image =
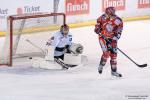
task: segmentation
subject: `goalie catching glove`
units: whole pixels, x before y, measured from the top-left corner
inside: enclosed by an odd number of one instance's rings
[[[74,54],[78,54],[76,55],[81,54],[82,54],[83,50],[83,46],[81,44],[77,43],[72,43],[70,47],[69,46],[69,51],[73,53]]]

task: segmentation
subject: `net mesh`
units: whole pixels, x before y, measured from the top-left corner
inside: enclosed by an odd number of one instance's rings
[[[60,14],[50,15],[39,14],[43,16],[36,16],[35,15],[35,14],[31,17],[33,18],[25,18],[32,15],[16,15],[12,16],[14,20],[13,21],[12,26],[13,24],[13,28],[10,24],[10,18],[8,21],[8,31],[5,38],[6,38],[5,41],[0,59],[0,64],[6,64],[10,62],[11,53],[10,53],[12,49],[12,52],[13,58],[25,57],[32,56],[42,56],[43,54],[40,49],[36,48],[38,47],[44,50],[46,42],[51,37],[52,33],[53,33],[60,28],[60,26],[64,24],[64,16]],[[12,35],[13,39],[12,48],[11,47],[10,39],[11,35],[10,36],[11,29],[12,27]],[[57,20],[54,21],[54,17],[56,17],[57,15]],[[29,41],[33,43],[32,44],[28,41],[26,40],[31,40]],[[36,17],[34,19],[34,15]]]

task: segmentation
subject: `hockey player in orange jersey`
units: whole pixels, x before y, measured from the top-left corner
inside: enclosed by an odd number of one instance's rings
[[[121,36],[121,35],[123,28],[123,24],[122,19],[118,17],[115,13],[115,8],[113,7],[108,7],[105,9],[105,13],[98,18],[97,21],[97,25],[96,23],[94,31],[98,34],[99,38],[99,42],[102,49],[103,53],[101,57],[100,63],[98,69],[98,71],[101,75],[104,66],[105,66],[106,63],[108,58],[110,57],[111,72],[112,76],[121,77],[122,77],[122,74],[118,73],[117,70],[117,43],[119,39]]]

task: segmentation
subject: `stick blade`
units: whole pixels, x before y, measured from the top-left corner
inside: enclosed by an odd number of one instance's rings
[[[144,67],[147,67],[147,64],[142,64],[144,65],[137,65],[142,68]]]

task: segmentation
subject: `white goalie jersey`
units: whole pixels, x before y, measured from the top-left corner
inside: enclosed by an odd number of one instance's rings
[[[50,45],[54,47],[54,49],[59,48],[65,49],[66,45],[67,45],[71,46],[72,42],[72,36],[69,32],[68,35],[64,35],[59,31],[55,33],[54,34],[49,40],[47,43],[47,45]],[[54,52],[54,56],[60,56],[66,52],[64,50],[60,51],[56,50]]]
[[[32,59],[32,66],[35,67],[47,69],[59,68],[62,67],[62,65],[63,63],[63,67],[67,65],[76,65],[76,66],[84,63],[86,60],[85,56],[81,55],[83,56],[79,55],[82,54],[83,50],[83,46],[81,44],[77,43],[72,43],[72,35],[70,34],[64,36],[61,32],[56,32],[50,39],[46,44],[47,45],[45,51],[45,57],[43,58],[38,58]],[[58,59],[57,60],[62,63],[60,64],[60,63],[57,63],[56,58],[55,60],[54,56],[59,56],[63,55],[64,53],[64,60]],[[68,51],[69,49],[70,53],[66,53],[66,47],[64,46],[68,45],[69,45]],[[63,52],[61,51],[56,50],[56,48],[60,48],[58,49],[64,48]],[[59,61],[60,60],[62,61]]]

